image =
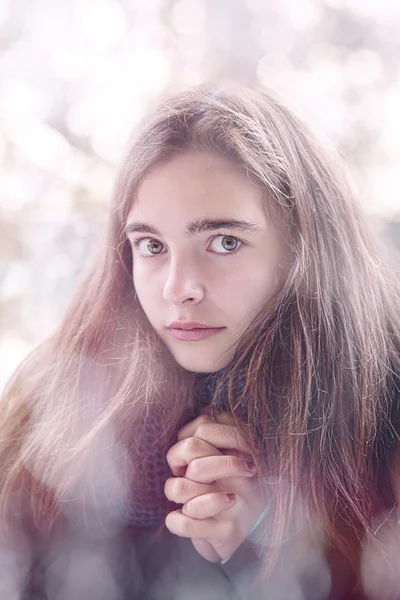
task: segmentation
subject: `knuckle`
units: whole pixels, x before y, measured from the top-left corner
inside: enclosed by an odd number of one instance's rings
[[[200,438],[205,438],[207,435],[209,427],[209,422],[206,422],[199,424],[197,428],[196,429],[196,435]]]
[[[195,502],[194,504],[192,500],[189,500],[187,503],[186,502],[182,508],[182,512],[187,516],[190,517],[194,518],[193,517],[195,514]]]
[[[169,496],[166,497],[170,500],[177,501],[175,502],[180,503],[181,498],[185,495],[187,486],[185,479],[177,477],[178,478],[171,478],[167,480],[168,486],[168,490]]]
[[[164,485],[164,493],[167,498],[167,499],[172,500],[171,495],[172,479],[170,478],[168,479],[167,479]]]
[[[217,508],[215,504],[215,496],[212,494],[206,494],[204,498],[205,504],[206,502],[207,512],[212,516],[217,512],[218,512]]]
[[[164,492],[168,500],[174,500],[176,496],[176,484],[175,479],[177,478],[168,478],[165,483],[164,488]]]
[[[198,459],[194,459],[190,464],[188,467],[186,475],[190,478],[195,480],[200,477],[202,476],[204,469],[202,465],[202,461]]]
[[[174,446],[168,450],[166,457],[168,465],[171,467],[173,463],[173,461],[175,450],[175,446]]]
[[[185,495],[185,494],[187,490],[187,483],[184,478],[175,478],[175,480],[173,483],[174,487],[173,488],[175,496],[175,497],[180,498]]]
[[[188,454],[192,454],[197,452],[198,451],[201,444],[200,440],[194,437],[188,437],[190,438],[186,438],[183,442],[183,451]]]
[[[199,426],[202,424],[209,423],[210,421],[210,416],[206,414],[203,414],[199,416],[197,420],[198,426]]]
[[[231,471],[235,470],[235,469],[237,466],[237,459],[235,456],[231,455],[226,455],[224,456],[225,466],[226,470],[230,472]]]
[[[167,515],[165,522],[166,527],[173,533],[177,535],[186,536],[188,532],[188,527],[190,524],[186,519],[182,518],[182,515],[177,513],[177,511],[173,511]]]

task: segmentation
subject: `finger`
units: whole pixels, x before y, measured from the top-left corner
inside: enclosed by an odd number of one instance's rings
[[[214,485],[197,483],[186,478],[180,477],[171,477],[165,482],[164,491],[167,499],[178,504],[184,504],[193,498],[194,498],[203,494],[207,494],[214,491],[220,491],[217,486]]]
[[[208,417],[202,416],[187,425],[178,433],[178,440],[183,440],[187,438],[197,438],[207,442],[215,447],[219,449],[234,449],[248,455],[252,454],[251,448],[237,427],[230,425],[218,423],[214,423],[207,420],[199,421],[199,419],[208,419]]]
[[[213,422],[211,418],[208,414],[201,414],[200,416],[194,419],[182,427],[178,434],[178,440],[186,439],[184,438],[188,437],[192,437],[194,432],[195,432],[197,427],[202,424],[209,423]]]
[[[193,519],[183,514],[181,510],[177,510],[169,513],[166,518],[165,525],[170,532],[181,537],[189,538],[212,539],[218,536],[218,524],[213,518],[202,520]]]
[[[180,441],[170,448],[167,454],[167,461],[174,475],[179,476],[183,475],[188,464],[195,459],[210,456],[217,456],[222,454],[216,447],[201,439],[192,437],[188,437]]]
[[[236,494],[229,492],[224,493],[207,493],[193,498],[183,505],[182,510],[183,514],[193,519],[197,519],[201,520],[210,518],[232,507],[236,502]]]
[[[237,427],[237,423],[235,419],[230,413],[226,412],[222,412],[217,414],[214,418],[214,422],[218,422],[217,423],[229,425]]]
[[[250,478],[254,476],[257,472],[253,462],[244,460],[232,455],[223,455],[219,456],[213,456],[205,458],[194,459],[187,467],[185,477],[198,483],[211,483],[222,478],[233,477],[243,477]]]
[[[211,407],[208,406],[201,408],[200,415],[185,425],[180,431],[185,433],[186,429],[190,432],[194,428],[203,423],[218,423],[237,427],[237,423],[235,419],[232,415],[227,412],[222,412],[217,414],[212,417],[212,411]]]

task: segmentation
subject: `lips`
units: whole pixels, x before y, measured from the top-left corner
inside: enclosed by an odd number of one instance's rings
[[[169,326],[168,324],[168,328],[173,329],[191,330],[192,329],[220,329],[220,327],[209,325],[211,324],[205,324],[200,322],[192,321],[185,321],[181,320],[183,321],[178,321],[172,322]]]
[[[170,324],[168,327],[173,337],[179,341],[194,342],[202,341],[210,338],[222,331],[225,327],[214,327],[203,323],[191,321],[177,321]]]

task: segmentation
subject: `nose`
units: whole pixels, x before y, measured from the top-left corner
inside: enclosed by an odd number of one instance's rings
[[[163,293],[164,299],[176,306],[186,303],[195,304],[199,303],[204,297],[205,290],[200,278],[200,274],[194,265],[184,259],[179,261],[170,262],[167,279],[164,286]]]

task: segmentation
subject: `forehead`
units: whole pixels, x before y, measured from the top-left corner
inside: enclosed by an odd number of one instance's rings
[[[152,168],[144,178],[139,187],[128,218],[152,220],[181,221],[205,216],[219,218],[227,217],[265,221],[265,213],[261,188],[246,174],[245,170],[230,160],[218,155],[200,151],[188,151]]]

